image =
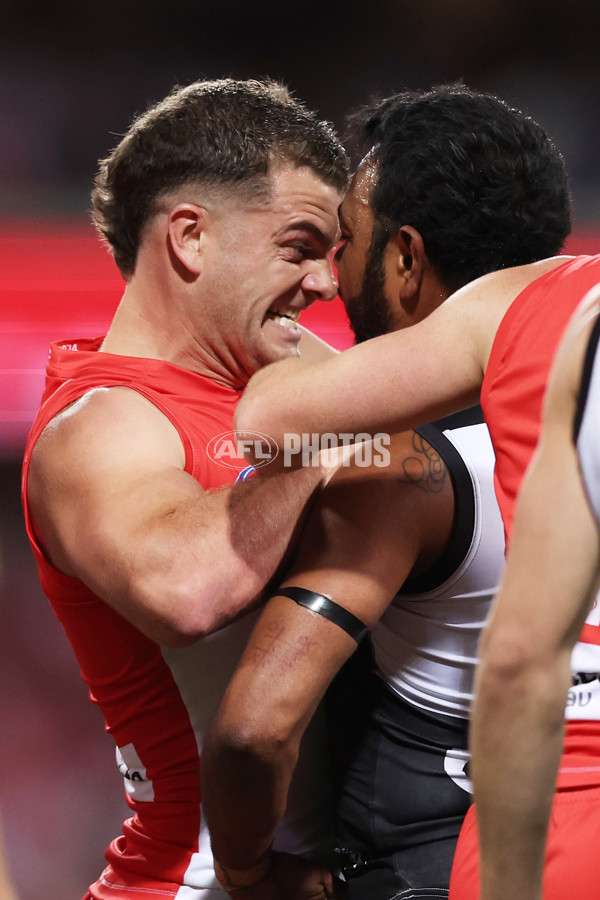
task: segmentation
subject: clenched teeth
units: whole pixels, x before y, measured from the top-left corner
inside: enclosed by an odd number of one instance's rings
[[[272,311],[268,312],[271,319],[277,323],[288,327],[292,327],[298,319],[300,314],[300,310],[290,310],[283,313]]]

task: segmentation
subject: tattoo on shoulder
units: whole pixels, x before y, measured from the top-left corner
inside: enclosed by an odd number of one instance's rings
[[[241,666],[259,669],[271,665],[275,661],[281,671],[292,669],[301,659],[309,655],[318,642],[314,639],[304,635],[300,635],[292,639],[285,636],[286,630],[285,623],[277,621],[269,624],[265,629],[258,643],[249,647],[242,660]]]
[[[417,433],[413,431],[412,443],[414,454],[405,458],[403,465],[403,472],[406,480],[416,485],[426,492],[436,493],[442,490],[448,476],[446,465],[436,450]]]

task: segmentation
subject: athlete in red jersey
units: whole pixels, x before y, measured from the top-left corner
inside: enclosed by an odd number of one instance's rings
[[[200,752],[205,723],[214,711],[252,625],[253,616],[244,617],[278,567],[310,498],[335,470],[319,465],[232,485],[244,463],[235,457],[233,410],[248,377],[261,366],[298,353],[300,311],[314,301],[336,296],[330,254],[338,235],[337,209],[347,182],[346,156],[330,130],[274,83],[225,81],[196,83],[176,91],[138,118],[100,169],[93,198],[96,225],[108,241],[127,285],[108,334],[95,342],[74,341],[53,347],[44,399],[27,445],[22,488],[27,522],[45,590],[70,639],[86,680],[117,746],[117,760],[133,815],[107,851],[108,867],[89,891],[88,898],[218,898],[226,895],[215,874],[200,803]],[[318,788],[300,793],[305,808],[294,812],[293,832],[282,834],[280,848],[310,854],[321,842]],[[272,866],[252,859],[225,884],[260,882],[255,897],[273,897],[287,858],[275,855]],[[296,861],[298,896],[323,897],[333,878],[320,864]]]
[[[597,286],[586,295],[567,328],[551,373],[545,404],[542,437],[517,502],[513,539],[496,613],[483,643],[479,695],[474,714],[473,737],[481,786],[478,799],[483,841],[488,850],[483,859],[482,896],[495,900],[508,897],[526,900],[597,897],[598,810],[600,806],[600,788],[554,792],[563,736],[561,698],[568,690],[570,708],[582,704],[597,714],[600,672],[595,672],[571,686],[572,649],[585,617],[584,637],[598,632],[598,576],[600,565],[598,468],[600,443],[598,424],[600,373],[597,349],[600,332],[600,293]],[[476,838],[474,818],[462,833],[455,871],[456,897],[478,899],[478,856],[465,850]],[[509,767],[496,764],[508,745],[511,750]],[[599,648],[580,643],[579,655],[597,653]],[[545,855],[543,838],[550,822]],[[565,756],[558,777],[564,779]],[[505,790],[506,803],[497,801]]]
[[[497,483],[506,529],[510,533],[515,497],[539,436],[542,403],[547,378],[560,336],[571,314],[586,291],[600,279],[600,256],[576,258],[552,257],[485,275],[462,287],[428,317],[405,330],[372,339],[310,370],[300,359],[281,362],[253,377],[236,414],[239,427],[266,430],[280,442],[287,429],[308,433],[398,430],[419,425],[477,402],[481,393],[498,460]],[[573,659],[575,681],[566,698],[568,721],[559,786],[565,797],[587,805],[587,814],[579,816],[579,826],[587,836],[600,831],[600,808],[593,794],[600,781],[600,716],[588,699],[587,683],[600,670],[596,621],[589,621],[582,633],[577,655]],[[517,795],[536,766],[535,754],[517,760],[507,732],[497,736],[494,775],[483,784],[474,763],[475,800],[480,790],[493,795],[483,814],[493,817],[495,808],[507,807],[510,794]],[[410,177],[399,179],[397,204],[402,209],[421,202],[435,207],[437,192],[443,197],[444,182],[437,183],[422,164],[415,122],[408,117],[399,152],[406,148],[407,165],[418,159],[426,184],[412,185]],[[383,232],[380,238],[395,257],[404,282],[411,280],[413,267],[421,265],[421,252],[414,233],[405,225],[397,235]],[[385,206],[383,185],[390,172],[389,158],[398,150],[375,144],[361,165],[372,174],[374,211],[392,218]],[[469,179],[482,168],[465,149],[450,145],[438,148],[439,165],[462,166]],[[564,867],[576,870],[580,837],[577,829],[563,829],[557,836]],[[521,217],[518,231],[507,237],[523,245],[529,230],[540,226],[536,217]],[[456,880],[450,890],[454,900],[463,900],[465,885]],[[461,217],[447,217],[448,230],[462,227]],[[448,208],[439,201],[435,223],[443,221]],[[485,207],[485,188],[470,200]],[[472,858],[478,848],[464,844],[460,850]],[[497,898],[484,883],[482,898]],[[494,847],[483,842],[482,853],[494,855]],[[500,131],[498,145],[488,151],[493,155],[502,151]],[[469,236],[465,235],[464,253],[471,252]],[[528,175],[542,170],[531,161]],[[520,203],[517,191],[509,202]],[[519,772],[512,782],[506,773]],[[581,878],[589,884],[589,869]],[[347,238],[354,239],[351,222]],[[397,294],[402,303],[402,280]]]
[[[572,896],[582,900],[597,898],[597,871],[595,851],[600,830],[600,620],[597,604],[590,611],[589,580],[584,591],[570,575],[587,545],[571,534],[559,554],[556,541],[550,542],[528,495],[529,513],[520,525],[522,546],[516,543],[514,558],[482,642],[478,695],[474,707],[471,742],[477,805],[467,812],[456,851],[449,900],[497,900],[509,896],[515,900],[542,900],[550,900]],[[563,331],[588,288],[600,281],[599,257],[581,257],[565,263],[531,284],[512,304],[498,330],[483,383],[482,402],[487,419],[497,425],[493,439],[503,451],[497,454],[497,490],[508,535],[512,536],[517,495],[540,436],[544,396],[550,368]],[[543,487],[552,497],[552,519],[558,518],[565,533],[574,527],[562,475],[555,464],[553,483]],[[571,618],[562,613],[566,600],[576,592],[580,600]],[[544,840],[554,785],[556,790],[544,863]],[[560,706],[561,718],[550,719],[543,702]],[[551,300],[553,315],[542,318],[538,309]],[[480,824],[484,878],[480,878],[478,820]],[[556,766],[546,764],[547,753],[556,752]],[[560,570],[567,557],[571,564]],[[540,485],[534,496],[540,501]],[[551,442],[555,429],[545,439]]]
[[[26,505],[26,524],[38,565],[41,583],[74,649],[91,696],[104,715],[107,729],[117,744],[117,763],[124,778],[127,802],[135,815],[124,825],[124,833],[109,846],[106,857],[110,865],[91,890],[93,898],[120,896],[123,886],[145,890],[146,896],[174,895],[182,884],[194,889],[197,896],[218,894],[208,836],[200,809],[200,752],[206,726],[214,713],[257,617],[253,612],[209,638],[182,649],[162,647],[123,618],[117,609],[100,599],[83,581],[60,572],[46,559],[36,539]],[[26,482],[31,451],[41,433],[59,412],[93,390],[127,387],[145,398],[173,424],[185,453],[184,470],[208,490],[228,485],[249,470],[244,460],[225,452],[215,459],[206,453],[215,436],[225,436],[221,445],[226,452],[233,433],[233,413],[240,394],[236,389],[164,361],[98,353],[102,340],[73,341],[52,347],[45,396],[26,448],[24,478]],[[289,852],[323,855],[326,848],[328,819],[327,796],[323,786],[311,779],[311,784],[297,787],[307,795],[303,809],[293,809],[294,820],[284,825],[282,846]],[[304,761],[315,773],[320,771],[314,755],[324,753],[315,722]]]

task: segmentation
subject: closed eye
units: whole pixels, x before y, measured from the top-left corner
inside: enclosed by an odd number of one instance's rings
[[[321,255],[320,251],[316,250],[315,247],[309,244],[301,242],[295,242],[284,245],[285,258],[290,262],[299,264],[308,259],[315,259],[320,257]]]

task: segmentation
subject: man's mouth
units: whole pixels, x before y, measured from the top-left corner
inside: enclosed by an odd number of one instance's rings
[[[284,311],[274,310],[269,310],[267,313],[267,317],[278,324],[288,328],[294,328],[300,315],[300,310],[288,310]]]

